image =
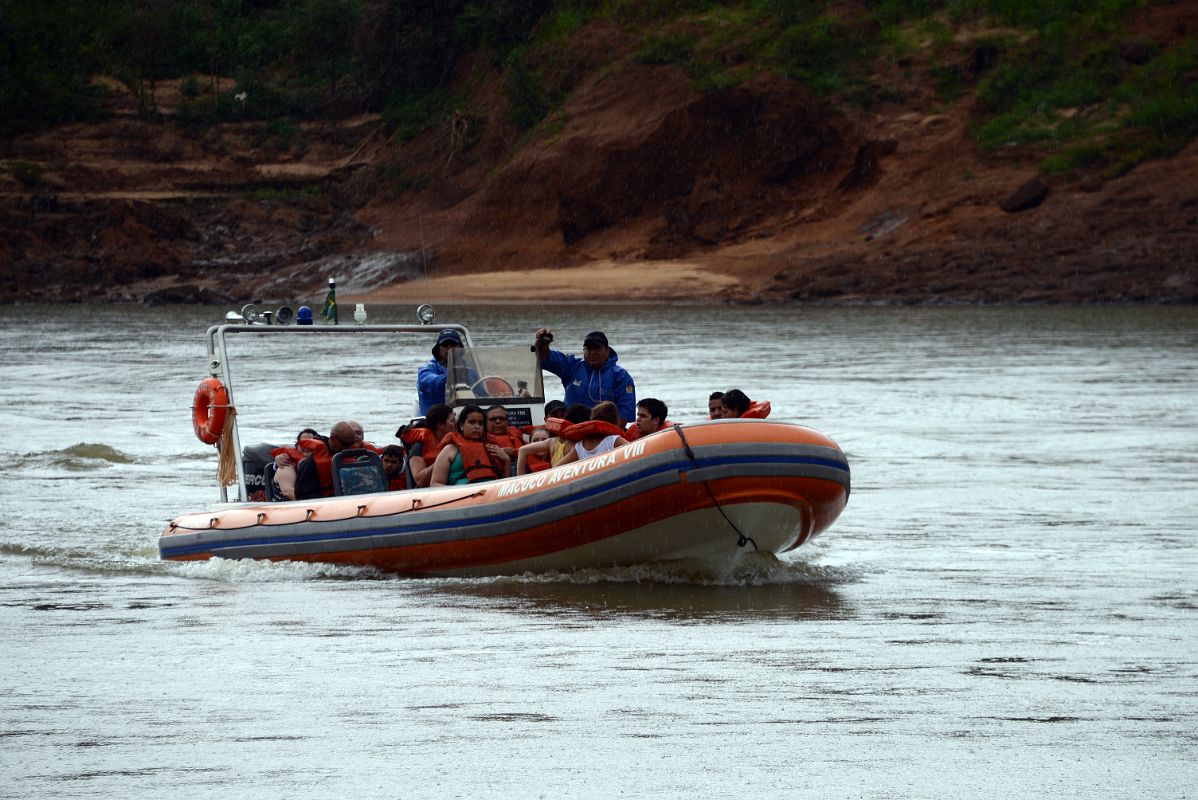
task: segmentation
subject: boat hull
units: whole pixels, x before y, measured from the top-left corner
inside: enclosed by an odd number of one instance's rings
[[[668,429],[605,455],[531,475],[481,484],[272,504],[241,504],[173,519],[158,541],[163,559],[191,560],[215,557],[310,561],[367,566],[403,574],[489,575],[621,565],[671,559],[732,557],[748,548],[783,554],[826,529],[844,509],[851,485],[847,460],[832,440],[807,427],[766,421],[726,420]]]

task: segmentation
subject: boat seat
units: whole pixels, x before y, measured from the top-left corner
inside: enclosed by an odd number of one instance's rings
[[[362,449],[340,451],[332,456],[332,471],[334,494],[338,496],[363,494],[388,491],[388,482],[380,456],[376,453]]]

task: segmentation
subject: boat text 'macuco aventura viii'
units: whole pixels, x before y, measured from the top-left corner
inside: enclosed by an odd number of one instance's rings
[[[574,569],[680,559],[727,559],[752,549],[778,554],[792,550],[831,525],[845,507],[850,489],[850,472],[845,455],[829,437],[801,425],[757,419],[714,420],[670,426],[611,452],[527,475],[467,485],[388,491],[371,460],[339,459],[335,464],[339,494],[325,498],[279,502],[254,501],[262,484],[261,464],[241,449],[227,347],[231,337],[325,337],[375,335],[433,337],[446,327],[459,331],[465,348],[456,348],[448,366],[447,404],[505,405],[515,426],[543,424],[545,398],[540,363],[528,347],[477,347],[465,326],[432,325],[432,308],[421,307],[422,325],[267,325],[249,306],[207,332],[210,377],[201,384],[194,413],[197,435],[220,451],[221,503],[210,510],[173,519],[159,537],[160,556],[173,561],[212,558],[290,560],[367,566],[403,574],[473,576]]]

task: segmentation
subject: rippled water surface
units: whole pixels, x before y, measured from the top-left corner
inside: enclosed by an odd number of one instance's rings
[[[545,322],[568,350],[593,328],[605,329],[643,395],[664,399],[675,422],[700,419],[710,390],[736,387],[838,440],[853,464],[853,497],[836,526],[785,560],[750,555],[733,563],[665,565],[487,580],[408,579],[341,568],[243,562],[160,564],[155,540],[166,518],[216,501],[214,452],[192,438],[189,403],[206,364],[203,331],[220,313],[97,307],[0,307],[0,352],[10,375],[0,386],[0,622],[0,795],[18,797],[1029,797],[1194,797],[1198,792],[1198,310],[1191,308],[982,309],[442,308],[441,319],[464,322],[486,343],[520,343]],[[412,407],[414,377],[432,342],[399,340],[377,344],[339,336],[334,343],[246,346],[235,354],[243,441],[285,440],[301,427],[354,416],[382,444]],[[412,309],[370,308],[372,322],[405,322]]]

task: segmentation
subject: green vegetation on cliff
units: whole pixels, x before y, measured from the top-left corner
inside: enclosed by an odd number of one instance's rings
[[[609,55],[684,68],[699,92],[733,86],[766,71],[786,76],[836,103],[867,109],[905,102],[913,77],[927,79],[944,108],[970,99],[975,138],[980,148],[1036,154],[1047,172],[1086,168],[1118,173],[1146,159],[1174,153],[1198,134],[1198,51],[1192,31],[1173,29],[1158,37],[1130,33],[1133,21],[1195,4],[1181,0],[870,0],[840,4],[823,0],[497,0],[90,0],[3,0],[0,17],[0,136],[102,115],[103,95],[92,76],[113,76],[137,98],[142,114],[156,114],[156,82],[184,78],[182,119],[200,123],[234,119],[301,119],[380,111],[398,137],[413,139],[429,126],[471,112],[457,94],[463,65],[484,63],[501,73],[507,119],[523,130],[534,128],[559,107],[585,75],[571,61],[572,43],[589,24],[615,25],[639,42],[632,52]]]

